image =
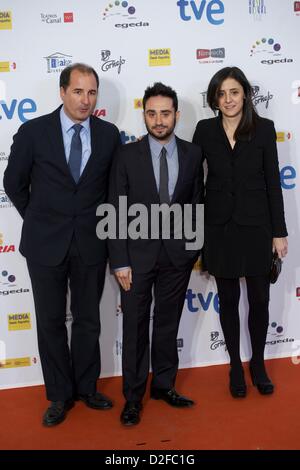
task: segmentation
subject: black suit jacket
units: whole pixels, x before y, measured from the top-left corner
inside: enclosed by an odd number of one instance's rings
[[[99,204],[105,202],[107,198],[108,177],[113,154],[120,142],[118,129],[112,124],[91,116],[90,120],[92,152],[78,183],[74,182],[66,160],[60,118],[60,107],[52,113],[29,121],[22,125],[14,137],[7,168],[4,175],[4,186],[6,192],[24,220],[20,246],[21,253],[31,261],[48,266],[58,265],[64,258],[67,253],[73,234],[75,235],[79,251],[84,262],[89,265],[96,264],[106,259],[107,251],[105,242],[98,239],[96,235],[96,209]]]
[[[153,168],[148,136],[145,136],[141,141],[126,145],[120,148],[114,160],[111,173],[109,196],[109,200],[117,209],[119,196],[128,196],[128,207],[136,203],[145,204],[150,214],[151,204],[160,204]],[[172,199],[171,204],[196,204],[202,202],[203,186],[203,173],[201,152],[197,146],[180,139],[176,137],[179,165],[179,169],[177,182]],[[136,272],[143,273],[149,272],[154,266],[158,256],[161,245],[160,239],[141,239],[133,240],[129,238],[125,240],[109,240],[109,250],[110,262],[113,269],[120,267],[131,266]],[[164,240],[164,245],[173,264],[181,270],[193,263],[198,254],[198,250],[185,250],[186,239],[180,239]],[[151,222],[149,217],[149,237],[151,228]],[[128,218],[128,223],[136,217]]]
[[[276,135],[273,122],[267,119],[259,118],[257,122],[255,133],[250,141],[237,141],[233,151],[223,128],[221,118],[217,117],[198,122],[192,141],[200,146],[208,167],[208,175],[206,183],[205,206],[205,221],[210,224],[224,224],[232,218],[237,223],[243,225],[252,225],[271,224],[273,237],[285,237],[287,233],[284,216],[283,200],[278,165],[278,160],[276,144]]]

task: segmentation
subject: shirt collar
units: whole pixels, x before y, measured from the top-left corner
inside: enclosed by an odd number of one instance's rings
[[[68,132],[72,127],[75,123],[68,117],[64,110],[64,108],[62,105],[60,112],[60,118],[62,127],[65,132]],[[84,121],[80,123],[86,131],[89,131],[90,129],[90,117]]]
[[[159,158],[162,148],[165,147],[167,152],[167,157],[171,158],[175,149],[176,145],[176,138],[174,132],[171,136],[170,140],[166,144],[162,145],[159,141],[154,138],[149,134],[148,135],[149,142],[151,153],[154,157]]]

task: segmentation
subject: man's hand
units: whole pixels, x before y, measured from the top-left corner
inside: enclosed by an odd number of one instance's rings
[[[285,238],[273,238],[273,251],[274,249],[277,253],[279,258],[282,258],[287,255],[288,249],[288,245],[287,238],[283,237]]]
[[[115,276],[117,280],[121,286],[125,291],[129,291],[132,283],[132,269],[130,268],[125,268],[115,272]]]

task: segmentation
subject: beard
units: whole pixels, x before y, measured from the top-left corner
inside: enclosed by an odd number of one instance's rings
[[[149,134],[150,135],[154,138],[159,141],[162,140],[168,140],[169,137],[173,134],[176,124],[176,117],[174,117],[173,125],[169,126],[165,126],[161,125],[152,127],[148,126],[147,122],[145,120],[145,125]]]

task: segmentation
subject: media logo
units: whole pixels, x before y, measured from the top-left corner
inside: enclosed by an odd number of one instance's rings
[[[8,72],[15,71],[16,69],[16,64],[15,62],[5,61],[1,61],[0,64],[0,73],[3,72]]]
[[[13,331],[26,330],[31,329],[31,317],[29,312],[25,313],[19,313],[9,314],[7,315],[8,323],[8,331]]]
[[[12,28],[12,12],[10,11],[0,11],[0,30],[11,30]]]
[[[265,59],[261,60],[261,64],[268,65],[279,64],[292,63],[294,59],[283,57],[281,51],[282,46],[272,38],[268,39],[265,37],[256,41],[252,46],[250,53],[250,57],[264,55],[273,58]]]
[[[220,16],[224,14],[224,3],[220,0],[211,0],[207,2],[206,0],[195,1],[193,0],[189,1],[185,0],[178,0],[177,5],[179,9],[180,18],[184,21],[190,21],[193,17],[196,21],[200,21],[204,18],[206,13],[206,18],[209,23],[216,26],[220,25],[224,23],[224,18]]]
[[[47,73],[60,73],[63,69],[71,64],[72,64],[72,56],[70,55],[63,54],[59,52],[57,52],[45,57],[47,64]]]
[[[265,0],[249,0],[249,14],[253,15],[254,19],[257,20],[261,20],[264,14],[265,15],[267,13],[266,9]]]
[[[128,1],[121,1],[115,0],[117,1],[113,1],[107,5],[102,13],[102,20],[112,19],[111,18],[119,20],[119,22],[115,23],[115,27],[125,29],[129,28],[142,27],[148,27],[150,23],[143,21],[139,20],[136,14],[136,8],[134,5],[130,5]]]
[[[121,72],[122,66],[125,64],[126,60],[121,56],[117,59],[112,59],[111,56],[111,51],[109,50],[101,50],[101,63],[102,61],[101,69],[103,72],[107,72],[114,69],[116,70],[119,75]]]
[[[298,17],[299,15],[300,17],[300,1],[295,1],[294,4],[294,11]]]
[[[3,235],[4,234],[0,233],[0,254],[4,253],[15,252],[15,245],[8,245],[4,243],[4,240]]]
[[[19,358],[13,358],[2,360],[0,363],[0,368],[13,368],[26,367],[31,366],[31,358],[29,357],[23,357]]]
[[[222,347],[224,347],[225,351],[227,350],[226,344],[224,339],[220,339],[219,337],[220,335],[219,331],[214,331],[210,333],[210,349],[214,351]]]
[[[278,131],[280,132],[276,132],[277,140],[277,142],[281,143],[283,142],[290,141],[292,139],[292,135],[291,132],[286,132]]]
[[[196,52],[196,57],[200,64],[205,64],[210,63],[208,64],[215,63],[220,63],[224,62],[225,54],[225,48],[216,48],[214,49],[197,49]]]
[[[260,92],[260,87],[256,85],[254,86],[252,86],[252,101],[255,107],[261,105],[268,109],[270,100],[272,100],[274,96],[269,90],[266,95]]]
[[[4,190],[0,188],[0,209],[8,208],[13,207],[13,205],[6,194]]]
[[[164,49],[149,49],[148,52],[148,56],[149,66],[170,66],[171,64],[171,50],[170,48],[166,48]]]
[[[100,118],[103,116],[104,117],[105,117],[107,113],[106,114],[106,109],[102,108],[104,109],[95,109],[93,113],[94,116]]]
[[[141,98],[135,98],[134,101],[134,109],[143,109],[143,99]]]
[[[63,19],[64,24],[65,23],[70,23],[74,21],[73,12],[65,12],[62,17],[60,14],[52,13],[41,13],[41,21],[47,24],[61,24]]]

